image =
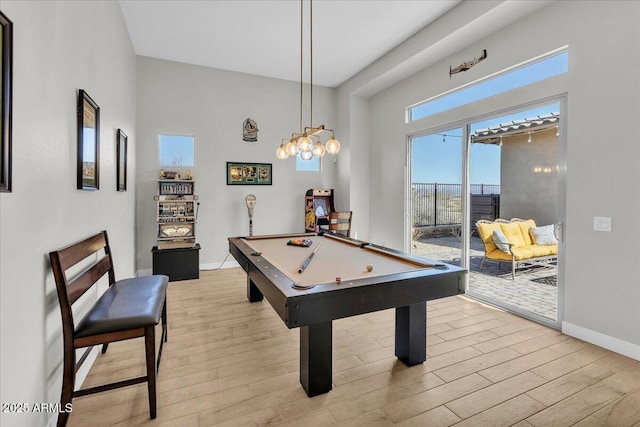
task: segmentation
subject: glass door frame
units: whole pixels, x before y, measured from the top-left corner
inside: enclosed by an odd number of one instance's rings
[[[567,185],[566,180],[567,160],[567,118],[568,94],[564,93],[533,101],[523,103],[475,116],[406,134],[405,187],[405,232],[404,245],[405,252],[410,252],[412,225],[411,169],[412,139],[456,128],[462,128],[462,138],[466,143],[461,144],[462,148],[462,215],[461,233],[464,237],[461,241],[461,267],[469,269],[470,263],[470,164],[470,130],[473,123],[479,122],[506,115],[519,111],[524,111],[551,104],[560,104],[559,139],[559,206],[560,230],[557,269],[557,284],[556,321],[510,306],[501,306],[498,301],[477,298],[472,291],[469,296],[544,325],[560,330],[564,318],[565,296],[565,254]],[[464,286],[466,294],[469,290],[469,274],[466,274]]]
[[[461,213],[462,217],[461,232],[461,236],[467,236],[470,231],[470,225],[467,220],[469,213],[469,199],[468,194],[470,190],[468,161],[469,133],[470,125],[464,121],[460,121],[437,127],[412,133],[406,135],[405,190],[405,226],[404,251],[410,253],[410,249],[413,223],[412,222],[412,206],[411,187],[412,173],[411,169],[412,149],[412,140],[418,138],[447,131],[458,128],[462,130],[461,156],[462,162],[461,168],[462,172],[461,183],[462,190],[461,199]],[[465,269],[469,269],[469,238],[463,238],[461,242],[460,266]],[[466,293],[468,289],[468,275],[465,275],[465,280],[464,287]]]

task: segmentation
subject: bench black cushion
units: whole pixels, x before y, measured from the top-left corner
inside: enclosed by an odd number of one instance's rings
[[[161,318],[168,282],[168,277],[164,275],[152,275],[121,280],[116,282],[108,288],[86,315],[77,327],[74,336],[78,338],[144,327],[158,324]]]

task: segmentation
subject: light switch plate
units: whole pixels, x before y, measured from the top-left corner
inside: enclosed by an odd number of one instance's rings
[[[611,232],[612,230],[612,218],[610,217],[594,217],[593,226],[593,230],[596,231]]]

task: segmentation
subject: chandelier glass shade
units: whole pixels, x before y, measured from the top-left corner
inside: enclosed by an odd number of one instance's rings
[[[309,0],[309,25],[310,45],[309,62],[310,80],[309,101],[311,126],[307,127],[303,127],[303,42],[304,0],[300,0],[300,130],[292,133],[290,138],[283,139],[276,151],[277,158],[283,160],[289,157],[296,157],[299,153],[302,160],[310,160],[316,157],[322,157],[327,153],[334,155],[338,153],[340,149],[340,144],[336,138],[333,130],[329,129],[325,129],[325,125],[313,126],[313,13],[312,0]],[[320,135],[326,132],[330,132],[331,136],[327,141],[325,146],[320,139]],[[315,142],[311,138],[315,138]]]

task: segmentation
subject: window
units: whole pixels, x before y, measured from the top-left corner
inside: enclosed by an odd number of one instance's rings
[[[568,72],[568,51],[563,52],[553,55],[480,82],[446,94],[441,95],[408,108],[409,116],[409,121],[413,121],[464,105],[501,93]]]
[[[296,171],[302,171],[321,172],[321,158],[315,156],[309,160],[302,160],[300,153],[296,157]]]
[[[179,167],[181,166],[194,167],[194,150],[195,136],[189,135],[165,135],[161,134],[159,137],[159,165],[164,166]]]

